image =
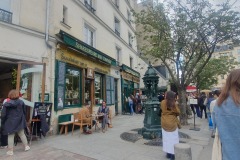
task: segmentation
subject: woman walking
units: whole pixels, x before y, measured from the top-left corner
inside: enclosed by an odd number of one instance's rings
[[[179,116],[180,112],[180,111],[175,101],[177,101],[175,99],[176,97],[174,92],[170,91],[169,90],[166,94],[165,98],[161,103],[162,114],[161,117],[162,135],[163,147],[163,151],[167,153],[166,157],[172,159],[170,160],[174,160],[175,159],[174,152],[174,145],[178,143],[179,143],[178,127],[179,121],[177,116]]]
[[[15,133],[17,133],[21,139],[25,147],[25,151],[27,151],[31,148],[28,145],[26,136],[24,133],[24,128],[26,128],[26,121],[25,116],[26,112],[25,109],[25,105],[23,101],[19,99],[19,92],[16,90],[11,90],[8,95],[8,96],[10,99],[11,100],[5,103],[4,104],[3,109],[1,115],[3,122],[3,133],[4,135],[8,135],[8,150],[7,155],[13,155],[13,149],[14,137]]]
[[[222,159],[225,160],[232,160],[239,159],[240,133],[240,125],[239,127],[240,121],[240,69],[236,69],[231,72],[230,73],[227,79],[224,87],[218,99],[217,98],[217,103],[213,110],[213,121],[218,131],[222,148]]]
[[[133,95],[129,95],[128,99],[130,111],[130,115],[133,115],[134,111],[133,110]]]

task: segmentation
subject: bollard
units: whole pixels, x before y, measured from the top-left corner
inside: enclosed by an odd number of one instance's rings
[[[174,145],[175,159],[178,160],[192,160],[191,148],[189,144],[179,143]]]

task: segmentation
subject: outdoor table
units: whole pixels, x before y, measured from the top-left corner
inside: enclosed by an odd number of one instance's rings
[[[95,127],[95,132],[97,128],[100,129],[99,122],[99,118],[104,116],[105,115],[92,114],[91,117],[93,117],[96,122]]]

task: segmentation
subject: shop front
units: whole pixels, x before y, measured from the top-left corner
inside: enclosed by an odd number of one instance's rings
[[[112,58],[90,46],[68,34],[60,30],[60,34],[62,41],[58,43],[58,48],[56,52],[56,58],[55,81],[55,101],[54,108],[57,112],[57,116],[67,114],[78,112],[81,107],[85,104],[90,104],[92,112],[96,112],[98,108],[105,100],[109,106],[113,105],[115,101],[114,92],[114,79],[110,73],[110,69],[112,65],[116,65],[116,61]]]
[[[140,73],[127,66],[123,64],[121,67],[121,76],[122,94],[122,112],[123,114],[130,113],[128,102],[128,97],[131,95],[135,96],[137,92],[138,94],[139,92],[140,74]]]

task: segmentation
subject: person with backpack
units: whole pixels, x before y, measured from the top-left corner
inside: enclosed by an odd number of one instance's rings
[[[1,115],[3,122],[3,135],[8,135],[8,148],[7,155],[13,155],[13,146],[15,133],[17,133],[21,139],[25,147],[25,151],[26,151],[30,150],[24,130],[26,127],[27,126],[25,117],[26,113],[25,105],[23,101],[19,99],[19,92],[16,90],[11,90],[8,95],[8,96],[10,99],[11,100],[5,103],[4,102],[2,113],[1,111]]]

